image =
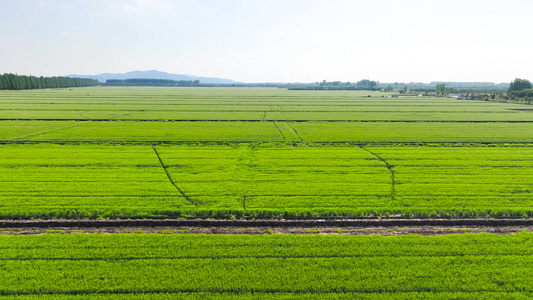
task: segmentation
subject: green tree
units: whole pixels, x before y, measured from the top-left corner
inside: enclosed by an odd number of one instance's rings
[[[436,86],[436,90],[437,96],[443,96],[447,94],[447,92],[445,84],[437,84]]]
[[[0,76],[0,89],[9,89],[13,90],[24,89],[50,88],[65,87],[88,86],[92,86],[99,85],[98,81],[91,79],[78,78],[60,77],[42,77],[29,76],[13,74],[4,74]]]
[[[530,81],[525,79],[516,78],[515,80],[511,82],[509,87],[508,92],[520,91],[523,90],[528,89],[532,89],[532,85]]]
[[[6,78],[6,76],[4,75],[0,75],[0,90],[2,89],[6,89],[8,88],[8,84]]]
[[[376,81],[372,81],[367,79],[363,79],[363,80],[357,82],[356,84],[359,88],[364,89],[373,89],[377,86],[377,82]]]

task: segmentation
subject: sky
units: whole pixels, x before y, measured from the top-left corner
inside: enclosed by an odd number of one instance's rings
[[[533,1],[527,0],[249,0],[0,0],[0,73],[42,76],[60,76],[70,74],[122,73],[137,70],[157,70],[171,73],[224,78],[245,82],[278,82],[355,81],[367,79],[385,82],[475,81],[509,82],[516,78],[533,79]]]

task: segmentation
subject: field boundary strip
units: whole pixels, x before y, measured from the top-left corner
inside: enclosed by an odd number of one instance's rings
[[[43,121],[58,122],[62,121],[91,122],[174,122],[238,122],[248,123],[267,122],[283,122],[306,123],[514,123],[518,124],[523,123],[533,123],[533,121],[515,121],[511,120],[495,121],[487,120],[483,121],[473,120],[376,120],[346,120],[324,119],[310,119],[306,120],[296,119],[270,119],[266,120],[258,119],[168,119],[164,118],[156,119],[120,119],[111,117],[106,119],[98,118],[65,118],[61,119],[53,118],[0,118],[0,121]]]
[[[422,226],[477,226],[498,227],[521,226],[533,226],[533,219],[288,219],[280,220],[266,219],[244,220],[214,219],[131,219],[127,220],[0,220],[0,228],[83,228],[140,227],[232,227],[239,228],[260,227],[287,228],[310,227],[331,227],[335,228],[352,227],[360,227],[364,228],[373,227],[399,227]]]
[[[158,159],[161,166],[165,172],[166,175],[171,184],[172,184],[187,201],[196,206],[197,206],[202,203],[192,199],[183,192],[173,180],[167,170],[167,168],[164,164],[159,154],[156,149],[155,145],[152,145],[152,149],[153,149]]]
[[[182,140],[160,140],[132,141],[102,140],[20,140],[0,139],[0,145],[20,144],[29,145],[40,145],[44,144],[57,145],[81,145],[85,144],[94,145],[226,145],[249,144],[272,144],[299,145],[303,144],[311,146],[320,146],[343,147],[354,146],[354,147],[377,146],[391,146],[398,147],[409,146],[432,147],[451,147],[464,148],[487,147],[524,148],[533,148],[533,142],[459,142],[455,141],[443,142],[425,142],[407,141],[403,142],[345,141],[277,141],[259,142],[256,140],[229,140],[225,141],[217,140],[204,140],[200,141]]]
[[[383,258],[392,257],[397,258],[408,257],[412,257],[412,254],[405,254],[401,255],[397,254],[393,256],[382,254],[327,254],[305,255],[293,254],[295,255],[259,255],[249,256],[245,255],[205,256],[162,256],[134,257],[130,256],[126,257],[82,257],[78,258],[58,257],[54,257],[10,258],[1,258],[0,261],[84,261],[132,261],[155,260],[213,260],[236,259],[251,259],[249,258],[258,259],[300,259],[329,258]],[[479,257],[486,256],[483,254],[464,254],[422,254],[416,256],[418,257]],[[516,253],[510,254],[504,253],[502,254],[494,254],[490,256],[510,257],[508,256],[519,257],[528,257],[531,255],[527,253]]]
[[[69,295],[74,295],[78,296],[83,295],[143,295],[174,294],[178,295],[185,294],[189,297],[193,294],[204,295],[202,294],[221,295],[274,295],[278,294],[295,296],[316,295],[338,294],[344,297],[351,294],[380,295],[384,294],[391,295],[402,293],[419,293],[420,291],[416,289],[390,290],[383,288],[372,289],[362,288],[333,288],[326,290],[311,290],[303,289],[299,290],[291,289],[275,289],[269,288],[261,289],[259,288],[242,290],[234,288],[222,289],[216,288],[198,289],[176,288],[144,290],[129,289],[93,290],[95,289],[60,291],[49,290],[31,291],[16,291],[0,290],[0,296],[29,296],[60,295],[64,296]],[[507,295],[511,292],[503,292],[499,290],[482,288],[482,289],[459,291],[463,294],[490,293],[498,293]],[[424,292],[438,295],[440,293],[447,294],[457,292],[453,290],[439,289],[431,289],[422,291]],[[523,291],[522,293],[530,293],[530,291]]]

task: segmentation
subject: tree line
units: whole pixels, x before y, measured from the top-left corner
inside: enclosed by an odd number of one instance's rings
[[[0,90],[13,90],[32,89],[55,88],[80,87],[101,85],[98,81],[93,79],[62,77],[41,77],[11,74],[0,75]]]
[[[345,82],[337,81],[329,82],[325,80],[311,84],[302,84],[294,86],[285,86],[290,90],[377,90],[381,89],[378,86],[379,82],[366,79],[364,79],[354,83],[350,82]]]
[[[518,101],[525,102],[529,104],[533,101],[533,86],[529,80],[525,79],[516,78],[510,85],[507,95],[504,95],[508,98],[506,100]]]
[[[460,91],[459,99],[475,100],[496,101],[514,102],[518,103],[533,104],[533,86],[529,80],[518,78],[511,82],[507,91],[505,92],[495,90],[479,91],[473,91],[464,93]]]
[[[192,81],[182,80],[176,81],[178,80],[158,79],[123,79],[125,80],[117,79],[107,79],[105,85],[108,86],[196,86],[200,85],[200,81],[196,80]]]

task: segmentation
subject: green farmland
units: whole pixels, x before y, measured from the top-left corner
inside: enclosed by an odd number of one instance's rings
[[[50,234],[27,236],[0,236],[1,274],[0,298],[5,299],[225,299],[527,299],[533,296],[531,283],[533,256],[533,235],[528,232],[514,235],[467,234],[463,235],[428,236],[406,235],[402,236],[274,235],[251,236],[245,235],[118,234],[110,235],[75,234],[69,235]]]
[[[0,99],[0,217],[21,219],[38,218],[111,218],[242,217],[308,217],[313,216],[390,217],[533,217],[533,112],[525,105],[437,98],[389,98],[387,93],[348,91],[289,91],[281,89],[249,88],[94,88],[20,91],[1,91]]]
[[[44,219],[147,219],[208,218],[232,219],[347,218],[470,218],[533,218],[533,110],[527,105],[421,97],[389,98],[387,93],[348,91],[294,91],[260,88],[91,88],[0,92],[0,221],[15,219],[28,226]],[[92,230],[56,228],[43,235],[31,228],[3,228],[0,237],[0,299],[532,299],[533,234],[514,228],[511,234],[456,234],[470,228],[444,228],[449,235],[362,236],[362,229],[330,229],[328,235],[320,228],[304,229],[306,234],[280,234],[269,228],[237,228],[240,234],[198,234],[203,228],[159,228],[146,235],[142,228],[114,228],[106,234],[87,234]]]
[[[531,177],[533,165],[533,148],[523,147],[361,146],[258,144],[243,143],[236,145],[62,145],[44,144],[4,145],[0,148],[2,181],[0,185],[0,216],[12,218],[50,217],[156,217],[213,216],[246,215],[258,217],[293,216],[356,216],[399,215],[408,216],[440,215],[449,217],[474,216],[520,217],[533,214],[531,193],[533,186]]]

